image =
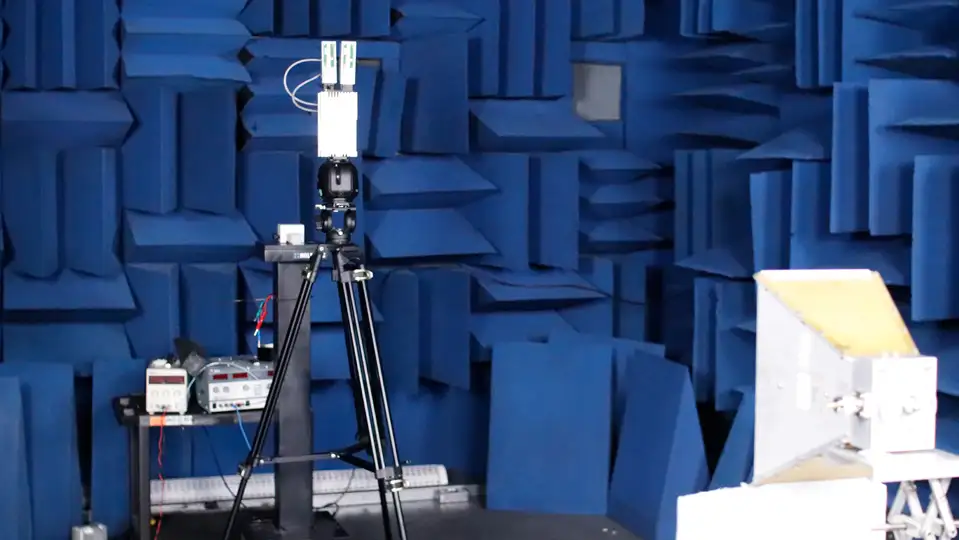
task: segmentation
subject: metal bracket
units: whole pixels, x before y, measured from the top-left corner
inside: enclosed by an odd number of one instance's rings
[[[946,496],[951,480],[952,479],[928,479],[931,493],[927,509],[923,509],[914,481],[902,481],[888,513],[887,519],[895,540],[938,540],[951,539],[957,537],[957,526]]]

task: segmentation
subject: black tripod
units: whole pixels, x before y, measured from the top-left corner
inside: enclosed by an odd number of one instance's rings
[[[231,540],[246,488],[255,467],[270,463],[310,462],[323,459],[336,459],[373,473],[377,478],[385,536],[386,540],[394,539],[388,494],[391,498],[398,540],[407,540],[407,532],[399,492],[404,486],[401,462],[399,458],[374,326],[372,304],[367,284],[373,273],[366,269],[362,250],[351,241],[356,224],[356,211],[353,203],[359,192],[359,180],[355,166],[347,160],[327,160],[320,168],[316,182],[322,203],[317,206],[316,228],[326,235],[326,242],[315,246],[272,246],[264,252],[267,260],[307,260],[294,306],[275,363],[275,374],[249,454],[238,470],[241,478],[222,538]],[[294,456],[263,457],[261,453],[276,412],[278,401],[308,307],[320,262],[327,257],[331,257],[333,282],[337,282],[342,319],[344,326],[358,432],[358,442],[346,448],[317,454]],[[335,227],[333,218],[336,213],[343,213],[343,227]],[[356,456],[365,450],[373,461]],[[389,465],[385,459],[388,450],[392,459]],[[362,316],[357,310],[357,292]],[[282,503],[277,496],[277,507]]]

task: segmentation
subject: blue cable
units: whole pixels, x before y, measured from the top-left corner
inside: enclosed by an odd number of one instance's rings
[[[252,446],[250,442],[244,427],[241,412],[239,408],[235,407],[235,412],[237,416],[237,424],[240,430],[241,434],[248,449],[248,450],[252,450]]]

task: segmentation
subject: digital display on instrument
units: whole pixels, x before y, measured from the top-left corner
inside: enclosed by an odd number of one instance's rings
[[[185,384],[185,376],[167,375],[160,376],[148,376],[148,384]]]

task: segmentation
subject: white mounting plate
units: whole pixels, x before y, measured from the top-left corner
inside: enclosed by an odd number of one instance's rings
[[[877,454],[871,455],[867,452],[861,453],[861,459],[870,464],[873,469],[873,478],[877,481],[887,483],[900,482],[906,480],[922,480],[946,478],[959,478],[959,456],[939,450],[928,450],[930,451]]]

